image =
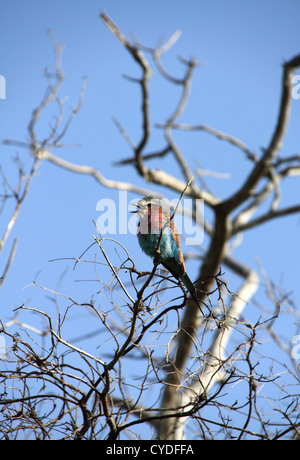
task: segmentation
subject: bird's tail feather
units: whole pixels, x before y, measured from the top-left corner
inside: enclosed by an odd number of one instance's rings
[[[202,315],[203,313],[203,312],[197,298],[196,297],[196,293],[195,288],[193,284],[187,274],[188,273],[184,273],[183,277],[182,275],[182,280],[184,284],[187,289],[198,306],[201,313]]]
[[[182,276],[182,280],[187,289],[191,295],[195,295],[195,288],[193,284],[187,274],[188,273],[184,273]]]
[[[178,272],[179,270],[176,271],[172,260],[172,264],[169,259],[168,264],[166,261],[162,262],[163,266],[175,277],[176,280],[181,279],[181,280],[194,300],[198,306],[201,313],[203,314],[201,307],[196,297],[196,293],[195,288],[192,282],[186,272],[182,274],[183,273],[179,274]]]

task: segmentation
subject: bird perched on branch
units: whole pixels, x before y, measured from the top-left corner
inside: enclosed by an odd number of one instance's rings
[[[139,209],[131,212],[137,213],[139,218],[137,236],[141,248],[147,255],[161,263],[177,280],[181,280],[191,295],[195,297],[195,290],[194,286],[186,272],[185,265],[181,249],[180,238],[176,228],[171,217],[172,215],[169,208],[162,200],[150,195],[144,197],[136,203],[131,203]]]

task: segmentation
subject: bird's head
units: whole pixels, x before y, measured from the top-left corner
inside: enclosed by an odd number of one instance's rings
[[[139,217],[142,217],[148,214],[151,209],[151,207],[155,207],[159,206],[164,210],[162,211],[167,211],[167,207],[165,203],[160,199],[152,195],[148,195],[136,202],[130,203],[138,209],[131,211],[131,213],[138,213]]]

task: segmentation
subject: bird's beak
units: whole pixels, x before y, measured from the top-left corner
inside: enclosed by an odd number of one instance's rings
[[[131,211],[129,212],[132,213],[138,213],[139,212],[139,208],[140,208],[138,204],[139,203],[131,203],[132,206],[136,206],[138,209]]]

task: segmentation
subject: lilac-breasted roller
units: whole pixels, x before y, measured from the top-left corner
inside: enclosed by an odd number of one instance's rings
[[[185,265],[181,249],[180,238],[171,216],[170,210],[163,201],[151,195],[144,197],[136,203],[131,203],[139,208],[133,213],[138,213],[139,218],[137,234],[139,243],[142,250],[149,256],[154,259],[156,257],[159,262],[178,280],[179,279],[183,282],[190,294],[194,297],[195,293],[195,289],[193,284],[188,276],[186,272]]]

